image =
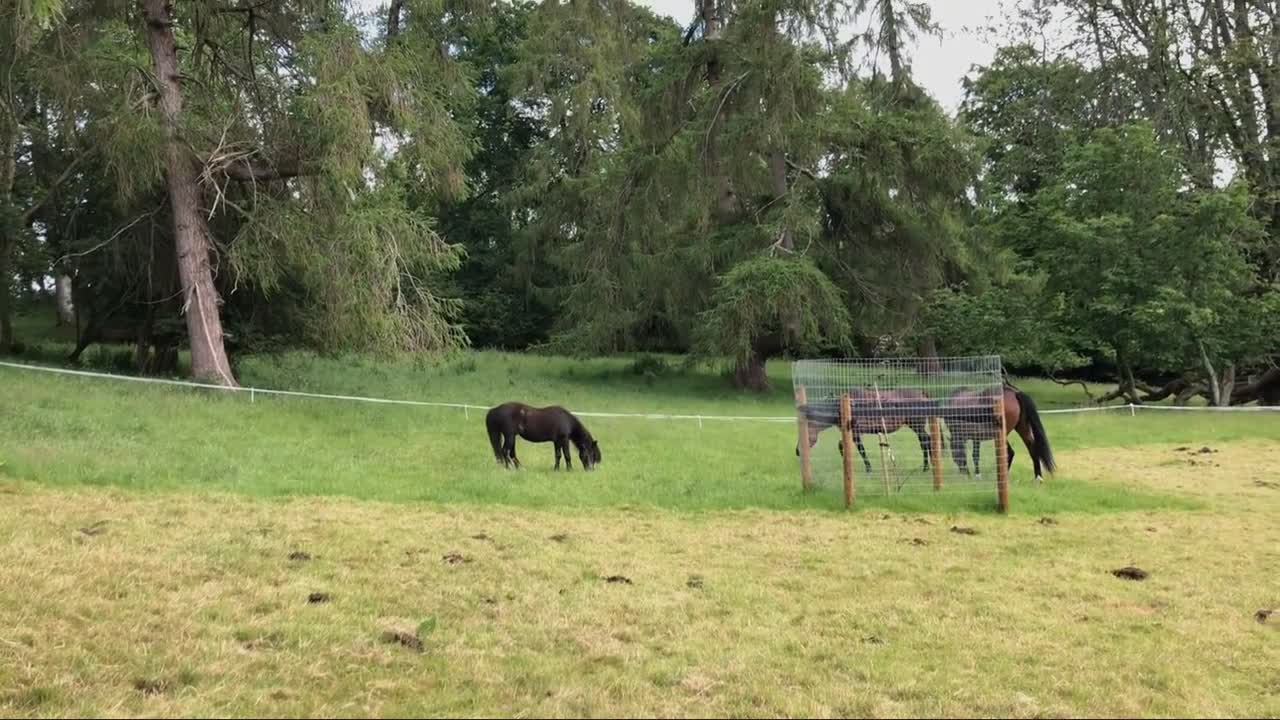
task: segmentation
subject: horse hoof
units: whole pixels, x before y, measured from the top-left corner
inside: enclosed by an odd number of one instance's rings
[[[1041,485],[1043,482],[1043,477],[1038,475],[1037,475],[1035,479],[1037,485]]]

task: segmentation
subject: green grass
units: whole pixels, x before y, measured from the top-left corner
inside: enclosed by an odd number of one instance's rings
[[[508,472],[494,466],[479,412],[294,398],[266,398],[0,369],[0,716],[841,716],[1276,716],[1280,711],[1278,624],[1254,620],[1257,609],[1280,607],[1273,574],[1280,559],[1280,491],[1271,483],[1280,457],[1280,417],[1270,415],[1112,412],[1045,417],[1062,471],[1037,490],[1017,438],[1010,517],[994,514],[990,476],[981,492],[876,496],[878,477],[860,472],[857,512],[843,513],[831,433],[814,450],[822,487],[801,493],[793,424],[589,419],[606,458],[598,472],[553,473],[550,445],[520,444],[526,471]],[[779,389],[763,396],[736,394],[715,371],[677,369],[646,377],[625,358],[586,361],[477,352],[440,365],[315,358],[306,354],[246,358],[239,373],[247,385],[388,397],[493,403],[515,398],[591,411],[788,415],[793,411],[785,363],[769,368]],[[1075,404],[1079,390],[1027,379],[1018,383],[1046,408]],[[906,431],[892,436],[900,463],[919,456],[914,439]],[[1145,583],[1117,580],[1109,571],[1133,563],[1152,573]],[[421,638],[422,650],[383,640],[388,631]]]
[[[594,473],[552,471],[551,445],[519,444],[526,469],[511,473],[495,466],[480,411],[364,404],[327,400],[237,395],[0,369],[9,392],[6,413],[11,431],[0,438],[1,473],[59,486],[113,486],[145,491],[235,492],[261,496],[338,495],[367,499],[553,508],[654,507],[682,510],[839,508],[842,504],[834,431],[826,432],[814,451],[818,490],[801,493],[792,423],[659,421],[630,418],[593,418],[586,423],[602,445],[605,461]],[[733,392],[712,372],[676,372],[653,383],[630,372],[626,360],[577,361],[479,353],[443,366],[416,368],[365,363],[339,372],[337,363],[302,355],[247,360],[241,373],[246,384],[326,392],[492,403],[514,398],[594,411],[699,413],[729,415],[787,415],[793,407],[782,392],[762,397]],[[1060,454],[1075,448],[1280,437],[1278,424],[1236,415],[1205,417],[1098,413],[1046,416],[1050,436]],[[1183,505],[1187,502],[1132,488],[1074,479],[1071,464],[1042,488],[1033,488],[1025,450],[1015,437],[1014,512],[1102,511]],[[987,483],[965,485],[949,478],[948,492],[882,496],[880,477],[859,472],[859,507],[947,511],[990,510],[994,502],[991,443],[985,444]],[[920,452],[913,435],[904,429],[891,437],[900,465],[913,467]],[[1034,393],[1059,387],[1027,381],[1021,385]],[[873,466],[881,467],[871,439]]]

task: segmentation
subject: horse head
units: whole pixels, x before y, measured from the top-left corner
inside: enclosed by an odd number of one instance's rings
[[[584,469],[591,469],[601,462],[602,456],[598,442],[593,438],[588,436],[584,442],[577,447],[580,461]]]

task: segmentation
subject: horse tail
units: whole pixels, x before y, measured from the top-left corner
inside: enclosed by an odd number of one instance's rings
[[[1043,465],[1052,474],[1057,470],[1050,443],[1035,404],[1031,397],[1020,390],[1015,390],[1015,396],[1018,400],[1022,412],[1025,416],[1032,430],[1035,441],[1032,451]]]

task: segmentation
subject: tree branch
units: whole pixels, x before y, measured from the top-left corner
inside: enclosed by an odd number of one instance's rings
[[[800,166],[788,158],[786,161],[787,166],[793,170],[804,175],[817,184],[820,180],[817,175],[812,170]]]
[[[81,150],[47,189],[43,197],[26,210],[23,214],[21,220],[24,227],[28,226],[35,221],[37,215],[46,203],[55,195],[57,188],[69,179],[76,171],[89,154]]]
[[[1060,379],[1050,375],[1049,379],[1056,384],[1066,387],[1077,384],[1080,385],[1084,393],[1089,398],[1090,402],[1094,401],[1094,397],[1089,389],[1088,384],[1084,381],[1080,380]]]
[[[215,172],[220,173],[231,179],[243,182],[263,182],[318,174],[318,168],[295,160],[276,163],[270,163],[246,157],[238,157],[230,160],[216,160],[212,158],[202,158],[197,161],[202,169],[207,167],[211,173]]]

